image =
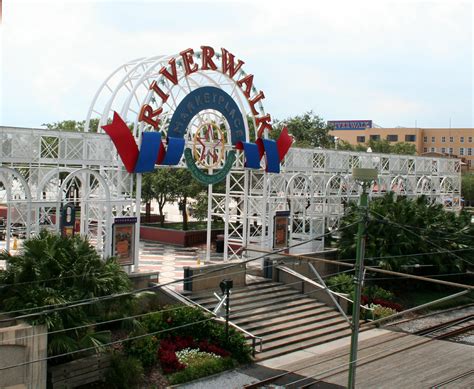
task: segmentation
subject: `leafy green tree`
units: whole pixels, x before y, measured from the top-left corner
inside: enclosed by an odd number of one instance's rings
[[[388,193],[384,197],[375,199],[369,203],[369,221],[365,255],[367,264],[393,270],[411,271],[418,265],[427,265],[430,273],[441,273],[465,271],[467,262],[472,261],[474,242],[474,226],[470,221],[470,215],[462,211],[459,215],[453,212],[445,211],[441,204],[431,204],[424,196],[412,200],[404,197],[395,197],[393,193]],[[361,213],[355,203],[350,203],[347,208],[347,213],[341,220],[341,235],[337,245],[340,257],[346,259],[355,258],[357,225]],[[439,252],[444,251],[462,250],[471,249],[464,251],[458,251],[454,254]],[[430,253],[422,255],[418,253]]]
[[[6,260],[7,266],[6,270],[0,272],[0,312],[16,311],[14,316],[38,311],[31,309],[48,305],[66,304],[76,301],[129,291],[131,286],[127,275],[113,257],[103,261],[94,248],[83,238],[79,236],[64,238],[42,230],[38,236],[25,240],[20,255],[11,256],[7,251],[0,253],[0,260]],[[85,325],[92,324],[99,320],[115,317],[123,317],[127,315],[125,311],[131,301],[127,296],[42,314],[28,319],[34,324],[46,324],[49,332]],[[70,331],[51,333],[48,337],[48,355],[56,355],[89,347],[98,347],[110,339],[109,331],[96,331],[93,326]],[[45,308],[37,308],[39,312]]]
[[[474,174],[469,174],[467,173],[462,175],[461,189],[461,193],[464,198],[466,205],[474,206]]]
[[[392,145],[391,146],[391,153],[397,154],[408,155],[415,155],[416,153],[416,148],[415,144],[407,142],[398,142]]]
[[[157,168],[152,172],[144,174],[142,181],[142,201],[145,201],[146,205],[147,217],[150,213],[150,203],[154,198],[157,202],[161,219],[160,223],[163,227],[164,223],[164,206],[168,203],[175,201],[176,197],[178,181],[176,179],[175,169],[169,168]]]
[[[176,185],[174,188],[174,194],[178,202],[179,207],[182,215],[183,225],[183,230],[188,230],[188,220],[187,207],[189,199],[197,197],[203,191],[207,190],[207,186],[200,183],[193,178],[192,175],[188,169],[174,169],[173,175],[176,181]]]
[[[337,150],[362,151],[366,151],[370,147],[373,152],[381,153],[394,154],[412,155],[416,154],[416,148],[414,144],[407,142],[399,142],[393,144],[386,140],[370,140],[365,144],[358,143],[357,145],[353,145],[342,139],[337,140]]]
[[[285,125],[288,129],[288,131],[295,139],[294,147],[310,148],[318,147],[329,148],[334,143],[331,136],[329,134],[331,127],[327,125],[323,118],[310,111],[303,114],[288,118],[282,121],[274,121],[273,130],[269,135],[272,139],[277,139]]]
[[[84,131],[85,126],[86,122],[85,120],[81,121],[71,120],[64,120],[59,122],[47,123],[43,123],[42,126],[46,126],[47,129],[54,130],[70,131],[75,132],[80,132]],[[90,120],[89,130],[92,132],[96,132],[99,124],[100,119],[94,118]]]
[[[392,147],[389,141],[388,141],[384,139],[380,140],[376,140],[370,139],[366,144],[368,149],[369,146],[372,150],[372,152],[381,153],[391,153],[392,151]]]

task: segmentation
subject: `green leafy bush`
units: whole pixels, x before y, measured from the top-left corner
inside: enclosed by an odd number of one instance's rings
[[[394,294],[391,292],[383,288],[376,285],[369,285],[371,286],[364,287],[363,292],[364,295],[371,301],[375,299],[381,299],[390,301],[394,298]]]
[[[354,291],[354,283],[353,278],[351,275],[343,273],[329,278],[327,279],[326,284],[328,288],[335,292],[339,293],[343,293],[347,294],[352,295]]]
[[[157,338],[154,336],[147,336],[136,339],[132,341],[128,341],[123,343],[125,353],[130,357],[133,357],[140,361],[142,365],[145,369],[152,367],[156,363],[158,342]],[[140,333],[135,332],[131,332],[130,337],[136,336]]]
[[[129,356],[127,357],[120,353],[115,353],[112,355],[111,366],[106,375],[106,384],[113,389],[130,389],[139,388],[144,379],[144,371],[143,367],[138,359]]]

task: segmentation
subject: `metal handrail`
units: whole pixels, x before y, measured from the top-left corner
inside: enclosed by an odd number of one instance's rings
[[[217,315],[217,314],[196,302],[168,287],[169,286],[165,286],[161,289],[164,289],[170,294],[178,300],[185,304],[189,306],[194,306],[199,308],[205,311],[213,316],[215,320],[222,321],[226,321],[221,317]],[[260,347],[260,352],[262,352],[263,344],[263,338],[259,336],[253,334],[230,321],[229,320],[229,324],[237,330],[249,336],[252,340],[252,355],[255,356],[256,342],[258,339]]]
[[[345,294],[340,294],[342,293],[335,292],[311,279],[285,266],[277,266],[277,269],[281,270],[302,280],[311,284],[336,296],[353,304],[353,300],[349,299]],[[360,308],[367,310],[371,312],[374,309],[360,304]]]

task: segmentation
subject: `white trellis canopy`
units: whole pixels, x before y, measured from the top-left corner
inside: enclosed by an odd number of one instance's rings
[[[94,97],[87,114],[85,132],[79,133],[8,127],[0,127],[0,187],[1,203],[7,206],[7,225],[6,244],[9,250],[13,230],[21,230],[24,235],[36,234],[42,228],[59,230],[60,207],[69,202],[80,203],[80,233],[88,236],[105,257],[111,253],[111,221],[118,216],[140,216],[141,174],[127,174],[108,135],[104,134],[100,126],[109,123],[115,110],[132,127],[136,141],[140,142],[141,132],[153,130],[138,119],[141,108],[147,103],[163,109],[158,130],[165,134],[169,120],[178,105],[187,94],[200,87],[213,86],[222,89],[233,98],[245,118],[245,139],[249,141],[257,136],[249,130],[249,121],[255,129],[257,116],[266,114],[261,101],[256,105],[257,115],[235,79],[247,76],[240,68],[233,79],[218,66],[222,58],[216,54],[217,70],[199,70],[187,75],[183,65],[177,61],[177,81],[176,86],[163,76],[162,68],[179,55],[143,58],[121,65],[102,84]],[[277,211],[290,211],[290,245],[316,238],[329,229],[336,228],[347,202],[358,197],[359,189],[350,176],[353,167],[375,167],[380,175],[370,194],[374,198],[388,191],[407,196],[426,195],[450,209],[457,210],[460,206],[460,161],[455,159],[379,154],[317,149],[300,149],[292,148],[285,157],[279,174],[265,173],[263,160],[260,170],[245,169],[243,153],[237,153],[237,159],[225,180],[226,193],[215,193],[209,185],[208,228],[212,217],[221,217],[225,223],[225,259],[242,258],[242,247],[272,248],[273,242],[273,220]],[[191,147],[197,130],[207,123],[215,123],[225,129],[226,150],[231,148],[228,123],[219,112],[208,109],[200,112],[191,120],[185,136],[186,144]],[[291,252],[314,252],[324,249],[324,238],[319,238],[291,250]],[[150,88],[154,81],[170,96],[163,104],[156,103],[156,96]],[[100,118],[99,128],[90,128],[92,118]],[[202,52],[193,52],[195,63],[201,58]],[[208,231],[208,247],[210,252],[210,231]],[[138,232],[135,247],[138,255]],[[176,167],[186,166],[182,160]]]

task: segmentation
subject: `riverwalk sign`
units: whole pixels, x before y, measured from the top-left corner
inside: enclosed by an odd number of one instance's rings
[[[171,116],[167,118],[166,138],[158,129],[162,121],[161,114],[170,96],[169,92],[164,91],[157,79],[150,83],[149,90],[153,95],[152,101],[158,102],[158,106],[154,107],[147,103],[142,105],[138,117],[138,122],[146,125],[148,130],[141,133],[140,147],[124,120],[115,111],[112,122],[101,127],[111,138],[128,173],[143,173],[153,171],[156,165],[177,165],[184,156],[187,167],[195,178],[205,184],[214,184],[224,179],[234,164],[237,152],[244,153],[246,169],[261,169],[261,160],[265,156],[265,171],[269,173],[279,173],[281,163],[291,146],[293,139],[285,127],[277,140],[265,139],[265,134],[272,130],[270,115],[257,111],[256,106],[265,97],[262,91],[256,92],[253,82],[254,75],[244,73],[241,69],[244,62],[240,60],[236,61],[235,56],[225,49],[221,49],[220,55],[216,55],[215,50],[208,46],[201,46],[200,63],[195,62],[194,49],[188,49],[169,59],[168,66],[163,66],[158,73],[172,85],[176,85],[197,71],[218,72],[233,80],[247,101],[256,126],[257,140],[250,143],[247,125],[247,117],[242,112],[236,102],[224,89],[217,86],[199,86],[192,90],[179,102]],[[230,139],[226,139],[222,126],[210,121],[201,124],[193,136],[193,148],[187,147],[185,137],[192,120],[203,111],[216,113],[224,120],[230,133]],[[221,59],[221,67],[216,66],[217,59]]]

